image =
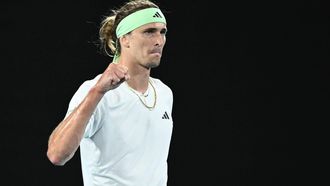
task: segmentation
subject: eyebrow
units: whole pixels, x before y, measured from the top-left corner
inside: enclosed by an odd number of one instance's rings
[[[142,31],[146,32],[144,31],[153,32],[157,32],[158,29],[156,28],[147,28]],[[160,32],[167,32],[167,29],[166,28],[162,28]]]

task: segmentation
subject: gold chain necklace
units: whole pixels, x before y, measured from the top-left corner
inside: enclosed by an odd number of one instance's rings
[[[137,96],[143,104],[144,106],[150,110],[153,110],[155,108],[157,100],[157,95],[155,87],[153,85],[149,79],[149,84],[150,84],[153,90],[154,94],[154,102],[152,106],[147,105],[146,101],[143,101],[141,97],[136,91],[137,90],[135,90],[129,86],[127,82],[126,83],[130,90],[136,95],[137,95]]]

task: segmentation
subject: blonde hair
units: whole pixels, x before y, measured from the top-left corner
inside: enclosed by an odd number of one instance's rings
[[[100,48],[102,52],[111,57],[113,57],[113,55],[116,52],[120,53],[120,45],[117,37],[115,32],[117,27],[121,20],[130,14],[139,10],[147,8],[159,8],[156,4],[148,0],[131,0],[120,7],[119,9],[115,10],[111,10],[111,14],[103,19],[100,27],[99,32]]]

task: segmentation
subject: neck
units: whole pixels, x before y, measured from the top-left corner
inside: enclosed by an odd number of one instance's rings
[[[130,78],[127,82],[128,85],[135,90],[142,93],[146,93],[144,92],[148,89],[149,79],[149,75],[139,74],[131,75],[130,73]]]
[[[150,67],[149,69],[144,67],[137,62],[133,62],[128,60],[122,59],[121,60],[120,58],[119,63],[128,67],[128,72],[130,76],[130,78],[127,82],[128,85],[135,90],[139,92],[144,93],[148,88],[149,79],[150,75]]]

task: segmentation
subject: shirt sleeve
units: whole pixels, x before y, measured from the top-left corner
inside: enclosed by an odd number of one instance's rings
[[[78,89],[73,96],[70,101],[67,112],[65,116],[66,117],[72,113],[75,108],[81,103],[88,93],[94,84],[93,82],[89,81],[85,81]],[[93,136],[95,133],[101,126],[100,118],[101,116],[100,112],[98,108],[96,108],[91,117],[89,121],[85,130],[84,135],[85,138],[89,138]]]

